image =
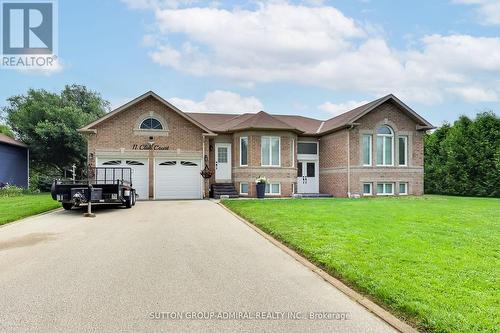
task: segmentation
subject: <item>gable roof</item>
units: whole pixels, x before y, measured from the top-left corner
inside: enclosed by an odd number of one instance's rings
[[[243,114],[231,114],[209,113],[195,113],[187,112],[191,117],[208,127],[211,130],[215,132],[227,132],[233,130],[235,126],[239,125],[255,115],[247,113]],[[305,134],[308,135],[316,134],[323,121],[307,117],[295,115],[273,115],[265,113],[276,120],[280,121],[293,129]]]
[[[152,91],[149,91],[144,94],[123,105],[108,113],[102,117],[78,130],[80,132],[93,132],[96,130],[92,128],[105,120],[115,116],[125,110],[129,107],[140,102],[149,97],[152,97],[156,99],[190,122],[209,134],[216,135],[204,125],[194,119]]]
[[[2,134],[0,134],[0,143],[3,143],[20,147],[27,148],[28,148],[28,146],[22,142],[18,140],[12,138],[6,135]]]
[[[153,97],[171,109],[190,122],[194,124],[210,135],[216,135],[217,132],[224,133],[228,133],[236,131],[255,129],[262,130],[286,130],[291,131],[308,136],[320,136],[354,125],[356,121],[379,106],[386,102],[391,101],[400,107],[400,109],[417,122],[417,130],[421,130],[434,129],[433,125],[419,115],[395,96],[390,94],[341,114],[325,121],[302,116],[292,115],[272,115],[263,111],[257,113],[233,114],[209,113],[196,113],[184,112],[179,109],[152,91],[148,92],[114,110],[97,120],[78,130],[81,132],[95,132],[94,126],[116,115],[125,110],[132,105],[137,103],[149,97]]]
[[[325,121],[323,128],[321,130],[321,134],[329,133],[341,128],[347,127],[353,125],[359,119],[379,106],[386,102],[391,101],[397,105],[419,124],[419,129],[434,129],[433,125],[419,115],[395,96],[390,94],[363,105]]]
[[[234,131],[250,129],[271,130],[287,130],[302,133],[300,130],[286,123],[267,113],[263,111],[257,113],[250,116],[245,117],[242,121],[235,124],[228,128],[229,131]]]

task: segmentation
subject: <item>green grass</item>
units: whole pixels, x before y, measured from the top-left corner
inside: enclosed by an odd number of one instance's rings
[[[349,199],[228,200],[223,202],[227,207],[307,257],[333,275],[421,329],[434,332],[500,332],[500,244],[500,199],[435,196],[422,197]]]
[[[51,210],[60,207],[61,204],[51,198],[50,194],[31,194],[29,195],[24,195],[12,197],[0,197],[0,225],[33,215]]]

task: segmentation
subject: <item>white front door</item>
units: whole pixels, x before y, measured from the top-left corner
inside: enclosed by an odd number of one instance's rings
[[[298,161],[297,168],[298,168],[297,183],[297,193],[319,193],[319,187],[317,171],[317,161],[309,161],[305,160],[303,161]]]
[[[227,181],[231,181],[231,143],[215,143],[215,178],[216,182],[223,181],[221,182]]]

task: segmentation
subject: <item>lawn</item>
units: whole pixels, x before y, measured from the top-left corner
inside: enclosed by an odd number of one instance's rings
[[[23,195],[12,197],[0,197],[0,225],[26,217],[47,211],[60,207],[61,204],[51,198],[50,194],[31,194],[29,195]]]
[[[223,200],[224,205],[316,263],[330,273],[420,329],[433,332],[500,332],[500,250],[500,199],[435,196],[422,197],[343,199]]]

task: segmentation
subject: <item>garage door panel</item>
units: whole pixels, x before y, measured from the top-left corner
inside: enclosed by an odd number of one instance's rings
[[[201,198],[201,179],[200,170],[201,160],[157,160],[155,167],[155,198],[160,199],[197,199]]]
[[[97,166],[107,168],[130,168],[130,171],[123,169],[123,179],[128,180],[130,177],[128,173],[131,173],[132,184],[138,195],[138,199],[149,199],[148,170],[148,159],[123,158],[119,159],[115,158],[98,158],[97,162]],[[113,174],[112,169],[106,170],[101,169],[97,171],[97,175],[98,179],[105,179],[106,182],[115,180],[122,179],[122,172],[115,170]]]

